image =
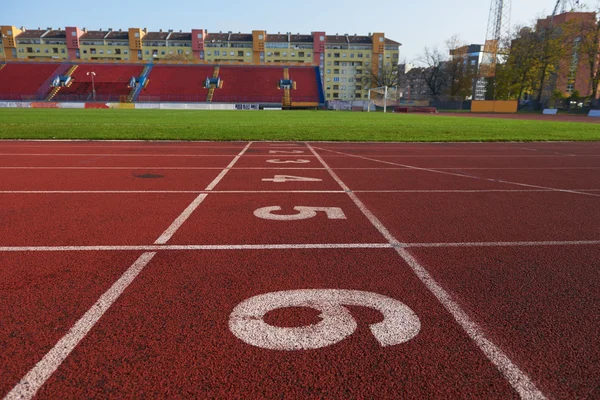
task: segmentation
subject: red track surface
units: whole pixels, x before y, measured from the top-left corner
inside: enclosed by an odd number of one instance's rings
[[[192,397],[243,398],[517,398],[526,394],[556,398],[598,398],[600,375],[600,277],[600,143],[398,144],[314,143],[318,157],[305,144],[249,143],[41,142],[2,142],[0,164],[0,396],[52,398]],[[355,332],[335,343],[312,349],[268,349],[250,341],[275,339],[252,328],[244,340],[233,332],[234,311],[246,300],[277,292],[313,289],[347,291],[359,291],[380,300],[360,306],[339,302],[349,314],[326,329],[339,332],[349,319],[357,322]],[[313,336],[330,311],[318,312],[319,299],[300,307],[274,306],[262,318],[266,326],[283,333],[283,342],[298,347],[288,328],[310,326]],[[412,336],[387,346],[373,328],[392,319],[378,295],[413,312],[385,330],[393,339],[412,326]],[[276,216],[300,213],[308,218],[284,220]],[[255,210],[274,206],[282,208],[266,214]],[[313,214],[294,207],[320,207]],[[289,176],[312,178],[303,182]]]

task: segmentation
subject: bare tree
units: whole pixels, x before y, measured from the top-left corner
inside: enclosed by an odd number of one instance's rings
[[[468,49],[468,44],[460,40],[459,35],[454,35],[446,41],[446,46],[451,57],[449,61],[444,63],[447,76],[447,93],[451,96],[459,96],[464,98],[472,94],[473,86],[473,80],[476,78],[477,72],[476,68],[472,67],[470,63]]]
[[[427,85],[432,96],[437,96],[441,95],[448,82],[448,78],[444,66],[446,59],[436,46],[432,49],[425,47],[423,56],[418,59],[418,62],[424,67],[421,71],[422,76]]]

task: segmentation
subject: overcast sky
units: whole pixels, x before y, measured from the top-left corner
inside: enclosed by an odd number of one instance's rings
[[[325,31],[329,34],[354,34],[365,35],[371,32],[385,32],[387,37],[402,43],[400,60],[410,62],[419,56],[425,46],[443,46],[444,40],[457,33],[464,42],[484,44],[491,0],[402,0],[382,2],[363,0],[330,1],[316,0],[284,1],[248,0],[209,1],[187,0],[168,1],[145,0],[138,2],[119,0],[104,0],[96,2],[79,1],[60,3],[44,0],[6,1],[0,14],[0,25],[24,26],[28,28],[77,26],[92,29],[146,27],[150,30],[169,29],[189,31],[193,28],[207,29],[211,32],[225,31],[248,32],[254,29],[265,29],[269,32],[309,33],[313,31]],[[511,25],[529,23],[537,17],[551,13],[557,0],[512,0]],[[591,10],[598,8],[600,0],[580,0]]]

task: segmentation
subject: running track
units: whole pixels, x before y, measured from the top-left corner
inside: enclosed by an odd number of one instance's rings
[[[6,398],[291,398],[513,398],[600,399],[600,143],[399,144],[363,143],[1,142],[0,153],[0,396]]]

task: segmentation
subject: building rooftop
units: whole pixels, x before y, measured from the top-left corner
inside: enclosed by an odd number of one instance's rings
[[[238,34],[231,34],[229,38],[229,41],[236,42],[252,42],[253,39],[252,34],[240,33],[236,33]]]
[[[128,40],[129,38],[129,34],[126,30],[126,32],[120,31],[113,31],[111,32],[110,32],[106,38],[106,39],[117,40]]]
[[[312,43],[313,41],[313,36],[311,35],[305,35],[298,34],[294,35],[291,35],[290,40],[290,42],[299,43]]]
[[[143,37],[142,41],[155,41],[166,40],[166,39],[169,34],[169,32],[149,32]]]
[[[229,34],[227,33],[210,33],[206,35],[205,42],[225,42],[228,40]]]
[[[49,30],[26,30],[18,35],[16,39],[28,39],[41,38],[42,35],[48,31]]]
[[[108,31],[87,31],[79,38],[82,40],[102,39],[108,34]]]
[[[182,41],[191,41],[192,37],[191,32],[172,32],[169,38],[169,40]]]
[[[288,42],[288,36],[287,34],[283,34],[277,33],[279,34],[267,34],[266,41],[269,42]]]
[[[44,39],[65,39],[66,37],[66,31],[62,30],[50,30],[44,35]]]

